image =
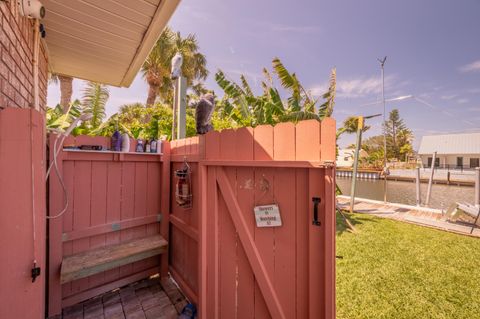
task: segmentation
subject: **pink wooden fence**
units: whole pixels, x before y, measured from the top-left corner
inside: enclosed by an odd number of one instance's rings
[[[170,142],[171,179],[170,212],[170,253],[169,270],[172,275],[188,298],[194,303],[198,303],[199,255],[199,230],[200,196],[196,195],[200,193],[199,166],[200,153],[199,136]],[[195,194],[192,198],[193,202],[191,208],[186,208],[178,206],[175,201],[175,171],[182,168],[185,160],[191,168],[192,193]]]
[[[160,233],[168,239],[168,212],[168,205],[169,183],[164,185],[162,175],[169,179],[169,163],[165,164],[160,154],[138,154],[132,153],[124,154],[104,152],[79,152],[62,150],[57,159],[67,190],[69,204],[66,212],[61,218],[50,220],[49,231],[49,315],[59,314],[62,307],[68,306],[110,290],[160,272],[161,262],[166,276],[168,264],[168,254],[151,258],[68,283],[60,285],[60,270],[62,257],[107,245]],[[63,193],[58,179],[53,172],[50,181],[50,215],[56,215],[63,207]],[[73,145],[92,144],[110,146],[107,138],[81,136],[76,138],[69,138],[64,145]],[[50,138],[50,147],[54,144],[55,136]]]
[[[171,197],[170,271],[188,297],[199,303],[201,318],[335,318],[335,231],[334,196],[335,174],[333,164],[335,157],[335,121],[328,119],[321,123],[314,121],[305,121],[295,125],[288,123],[277,125],[209,133],[205,136],[176,141],[171,144],[172,170],[180,166],[185,157],[192,168],[194,206],[188,210],[178,207]],[[255,224],[253,210],[255,206],[274,203],[280,207],[283,225],[277,228],[258,228]],[[312,197],[322,198],[319,207],[320,226],[312,224],[314,205]]]
[[[296,125],[290,123],[209,133],[203,136],[166,143],[164,155],[89,153],[61,152],[59,159],[71,200],[70,209],[63,218],[50,223],[50,275],[49,296],[50,314],[58,313],[60,308],[157,272],[164,276],[170,272],[190,300],[198,304],[201,318],[215,319],[224,318],[335,318],[335,220],[334,205],[335,175],[333,163],[335,159],[335,121],[327,118],[321,123],[313,120],[301,122]],[[169,242],[169,253],[160,259],[154,258],[60,286],[59,267],[63,256],[104,245],[150,234],[160,232]],[[193,206],[187,209],[178,206],[175,201],[175,182],[174,171],[180,168],[186,159],[192,170]],[[282,219],[282,226],[275,228],[259,228],[255,225],[253,210],[256,205],[278,204]],[[147,220],[162,213],[161,225],[152,222],[147,225],[112,233],[99,233],[91,229],[103,229],[112,223],[125,223],[140,218]],[[57,181],[52,180],[50,188],[50,214],[60,211],[62,204],[61,190]],[[73,142],[77,144],[107,143],[105,139],[79,137]],[[319,226],[312,223],[314,207],[313,197],[321,199],[318,209]]]
[[[45,133],[44,116],[38,112],[30,109],[8,108],[0,111],[0,250],[1,254],[0,273],[0,318],[26,318],[37,319],[44,318],[45,310],[45,246],[45,212],[46,201],[45,194]],[[31,273],[34,257],[40,270],[40,276],[32,283]]]

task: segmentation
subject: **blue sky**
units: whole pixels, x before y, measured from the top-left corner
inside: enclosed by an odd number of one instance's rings
[[[291,72],[295,72],[305,87],[315,94],[322,94],[326,88],[330,69],[335,66],[337,70],[337,101],[334,114],[338,126],[348,116],[353,115],[382,113],[382,105],[361,106],[379,100],[381,96],[380,68],[377,58],[388,56],[385,67],[387,99],[407,95],[413,95],[426,103],[411,99],[387,103],[387,111],[397,107],[416,137],[414,145],[418,146],[421,135],[449,132],[480,131],[480,18],[480,0],[449,1],[443,0],[401,1],[379,0],[294,1],[274,0],[253,1],[211,0],[183,0],[169,25],[183,34],[193,33],[197,35],[202,51],[207,57],[210,74],[206,86],[220,92],[213,79],[214,72],[220,68],[233,79],[238,79],[241,73],[245,74],[253,86],[259,86],[262,66],[270,67],[272,58],[278,56]],[[129,89],[111,88],[107,114],[113,114],[120,105],[139,101],[145,102],[148,86],[138,77]],[[49,89],[48,104],[55,105],[59,100],[59,88],[51,85]],[[366,137],[380,133],[381,118],[367,123],[373,126]],[[74,86],[74,97],[81,97],[82,81],[76,80]],[[341,147],[354,141],[353,136],[346,136],[340,142]]]

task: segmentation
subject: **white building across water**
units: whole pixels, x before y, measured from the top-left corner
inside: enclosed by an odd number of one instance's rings
[[[433,159],[433,153],[437,151],[437,156],[435,162],[436,167],[456,169],[466,169],[480,167],[480,132],[478,133],[469,133],[451,134],[439,135],[423,136],[421,142],[418,154],[421,158],[423,166],[427,166],[430,167]]]

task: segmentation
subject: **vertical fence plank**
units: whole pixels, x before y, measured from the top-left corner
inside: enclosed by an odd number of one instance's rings
[[[208,132],[205,136],[205,157],[206,159],[211,160],[218,159],[220,156],[220,133],[215,131],[210,131],[212,132]]]
[[[62,167],[63,165],[63,171],[62,169],[64,182],[67,189],[67,196],[69,204],[66,211],[63,216],[56,219],[62,222],[62,226],[60,228],[60,232],[64,232],[73,230],[73,208],[75,204],[74,200],[75,182],[74,183],[75,173],[74,162],[68,161],[64,161]],[[70,242],[63,243],[62,256],[69,255],[73,254],[73,241],[68,241]],[[51,209],[51,215],[58,215],[64,207],[63,196],[63,191],[59,189],[60,196],[61,200],[61,204],[55,209]],[[62,295],[68,295],[72,294],[72,282],[62,285]],[[58,272],[55,277],[59,277],[60,271],[61,262],[61,258],[58,265]],[[57,179],[56,175],[53,176],[56,176],[51,179]],[[62,242],[61,238],[60,236],[59,241]]]
[[[109,223],[121,220],[121,195],[122,189],[121,185],[122,181],[122,164],[117,162],[110,162],[107,167],[107,182],[106,207],[107,211],[106,220]],[[120,242],[120,233],[118,232],[108,233],[106,237],[106,245],[116,244]],[[105,277],[106,281],[112,281],[118,279],[120,275],[119,268],[115,268],[106,272]]]
[[[254,160],[269,160],[273,159],[274,141],[273,127],[269,125],[263,125],[257,126],[254,130]]]
[[[275,138],[274,143],[274,160],[295,160],[295,125],[292,123],[278,123],[274,128],[274,134]]]
[[[104,162],[92,162],[91,171],[92,180],[91,185],[91,221],[90,225],[93,226],[105,224],[106,220],[106,208],[107,174],[107,164]],[[104,246],[106,242],[106,235],[99,235],[90,238],[90,248],[92,249]],[[104,281],[104,272],[89,277],[89,287],[92,288],[101,285]]]
[[[334,162],[336,159],[336,121],[332,118],[325,118],[321,123],[321,142],[320,146],[321,150],[321,161],[330,161]]]
[[[134,211],[133,218],[144,217],[147,215],[147,209],[148,177],[148,163],[141,162],[137,162],[135,165],[135,174],[134,197]],[[146,224],[141,226],[132,228],[132,231],[134,238],[141,238],[146,236]],[[132,264],[133,270],[135,273],[148,268],[149,262],[148,260],[142,260]]]
[[[273,200],[274,170],[269,168],[257,168],[255,171],[255,198],[254,200],[255,206],[261,205],[272,204]],[[254,235],[255,243],[269,275],[274,273],[274,254],[273,250],[274,244],[274,232],[272,228],[261,228],[255,227]],[[257,126],[254,131],[255,144],[254,151],[254,156],[255,160],[269,160],[274,158],[274,129],[270,126]],[[261,291],[257,283],[255,283],[255,291],[254,295],[255,301],[255,319],[271,318]]]
[[[296,277],[295,287],[296,293],[296,319],[308,318],[308,306],[309,298],[308,289],[309,285],[308,262],[308,241],[309,235],[308,231],[311,220],[311,212],[309,211],[308,182],[308,169],[295,169],[296,185],[296,235],[295,239],[296,243]]]
[[[295,303],[296,297],[296,290],[291,288],[295,286],[296,264],[294,256],[296,256],[296,247],[294,238],[296,233],[296,210],[295,197],[291,195],[296,193],[295,169],[276,169],[274,177],[274,198],[279,207],[282,220],[282,226],[274,228],[275,247],[273,280],[278,296],[279,300],[283,307],[286,318],[296,318],[296,312]],[[295,160],[295,137],[293,123],[285,123],[274,128],[274,160]]]
[[[236,305],[237,309],[236,318],[249,319],[254,319],[255,304],[254,300],[255,286],[255,278],[251,267],[248,261],[244,248],[240,242],[237,242],[236,250],[237,262],[237,301]],[[244,218],[247,224],[248,231],[253,235],[255,230],[255,222],[253,213],[254,201],[254,169],[247,167],[237,168],[237,180],[235,185],[238,202]],[[237,144],[242,146],[237,148],[237,159],[246,160],[254,160],[254,148],[253,129],[249,128],[242,128],[237,131]]]
[[[221,297],[220,308],[220,318],[235,318],[236,308],[236,255],[237,235],[231,219],[229,215],[225,201],[222,196],[219,196],[219,202],[218,206],[219,212],[219,238],[220,246],[219,250],[220,266],[220,293]],[[236,143],[236,130],[228,129],[230,130],[224,130],[220,136],[220,158],[223,160],[230,160],[235,158],[236,150],[238,146]],[[228,168],[226,172],[229,182],[234,184],[236,172],[235,168]]]
[[[316,120],[309,120],[297,123],[296,128],[296,160],[315,161],[320,161],[320,123]]]
[[[163,153],[161,167],[161,183],[160,188],[161,192],[160,197],[160,205],[162,217],[160,228],[160,233],[164,238],[170,242],[170,230],[169,232],[170,226],[169,222],[170,218],[170,196],[171,190],[170,186],[171,176],[170,155],[171,153],[170,144],[166,142],[162,146],[163,150],[162,151]],[[170,251],[170,244],[167,248],[167,252],[161,256],[160,275],[161,277],[165,277],[168,275],[168,271]]]
[[[147,200],[146,214],[148,216],[160,214],[160,206],[161,188],[160,184],[162,179],[161,168],[161,162],[147,163],[147,195],[146,202]],[[153,235],[159,233],[159,224],[152,224],[147,226],[147,235]]]
[[[135,186],[135,163],[128,162],[124,162],[122,165],[122,180],[121,184],[122,188],[121,197],[122,195],[121,204],[121,220],[126,220],[130,219],[134,217],[135,200],[134,196]],[[131,228],[125,230],[121,230],[120,238],[122,242],[130,240],[134,238],[134,233]],[[134,267],[130,264],[129,265],[121,266],[120,269],[120,276],[122,277],[127,275],[131,273]]]
[[[335,168],[331,168],[325,169],[325,199],[324,226],[324,230],[323,234],[324,238],[324,258],[325,268],[324,279],[325,313],[326,318],[335,318],[335,238],[336,216],[335,211],[336,207],[335,188]]]
[[[48,244],[49,248],[49,277],[48,286],[49,290],[48,303],[48,312],[50,316],[61,313],[62,287],[60,283],[60,268],[62,260],[64,246],[62,242],[62,238],[63,220],[65,217],[53,219],[48,220],[49,228],[49,240]],[[49,178],[49,215],[59,213],[63,206],[63,194],[60,183],[57,176],[52,172]],[[51,134],[49,141],[50,151],[49,157],[51,162],[53,159],[53,146],[58,135]],[[60,172],[64,172],[63,163],[63,154],[61,151],[57,158],[58,167]]]
[[[73,211],[73,230],[76,230],[86,228],[90,226],[91,214],[91,192],[92,188],[91,167],[92,163],[89,161],[80,161],[75,163],[74,181],[75,185],[75,191],[73,195],[74,204]],[[90,248],[90,238],[84,238],[82,239],[73,240],[73,253],[77,253],[85,251]],[[89,278],[84,278],[72,282],[72,292],[75,293],[88,289],[89,283]]]
[[[207,304],[206,315],[203,319],[220,319],[219,310],[220,297],[219,280],[219,222],[218,217],[219,213],[218,202],[218,188],[216,182],[216,171],[214,167],[209,167],[207,171],[207,186],[209,191],[206,195],[207,199],[206,212],[207,210],[206,225],[207,234],[205,235],[206,239],[206,246],[207,256],[206,261],[209,266],[206,270],[207,287],[206,288],[207,294],[205,303]],[[206,154],[206,159],[210,156],[214,156],[217,154],[209,154],[207,149]],[[211,148],[212,152],[217,148]]]
[[[314,207],[312,199],[314,197],[318,197],[322,200],[318,207],[319,213],[319,218],[322,223],[322,226],[317,226],[310,223],[309,226],[309,311],[309,318],[315,318],[319,316],[324,317],[325,313],[324,294],[324,279],[323,275],[325,270],[324,259],[325,250],[324,247],[324,239],[323,235],[324,231],[325,198],[324,185],[324,169],[309,169],[308,179],[309,187],[309,193],[308,197],[309,201],[309,214],[312,214]]]

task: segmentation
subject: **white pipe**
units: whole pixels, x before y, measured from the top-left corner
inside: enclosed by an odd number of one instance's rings
[[[33,91],[34,91],[33,95],[34,101],[33,100],[34,109],[38,111],[40,110],[39,95],[39,58],[40,37],[39,34],[40,23],[38,19],[34,19],[34,39],[33,64]]]

